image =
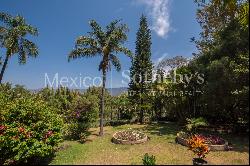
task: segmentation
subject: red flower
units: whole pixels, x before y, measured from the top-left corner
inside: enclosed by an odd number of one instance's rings
[[[21,127],[17,130],[21,133],[24,132],[25,129],[22,127]]]
[[[2,135],[6,129],[7,127],[3,125],[0,125],[0,135]]]

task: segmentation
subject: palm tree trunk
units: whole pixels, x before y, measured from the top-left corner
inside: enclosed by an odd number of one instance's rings
[[[103,71],[103,80],[102,85],[103,83],[102,88],[101,102],[101,106],[100,121],[100,130],[99,135],[102,136],[103,136],[103,130],[104,116],[104,101],[105,89],[106,75],[106,71]]]
[[[5,60],[3,66],[1,70],[0,77],[0,83],[1,85],[2,81],[5,70],[6,69],[9,58],[8,53],[5,58]]]

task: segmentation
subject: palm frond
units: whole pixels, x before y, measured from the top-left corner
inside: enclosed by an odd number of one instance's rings
[[[18,56],[18,63],[21,64],[25,64],[26,62],[27,57],[27,53],[25,51],[22,44],[21,46],[20,44],[18,51],[19,49]]]
[[[2,26],[0,26],[0,35],[6,34],[8,30],[6,30],[8,29]]]
[[[93,31],[88,33],[92,36],[90,37],[93,37],[99,42],[102,47],[105,45],[105,34],[102,29],[100,25],[94,20],[91,20],[89,23],[92,29],[92,30]]]
[[[116,26],[120,21],[121,20],[116,20],[112,21],[107,27],[106,25],[106,37],[107,37],[115,30]]]
[[[112,63],[118,72],[119,71],[121,70],[121,64],[119,60],[115,55],[111,54],[110,55],[110,59]]]
[[[38,36],[38,29],[30,25],[24,25],[23,27],[25,31],[34,36]]]
[[[13,21],[13,17],[10,15],[6,13],[2,12],[0,12],[0,21],[8,25],[9,26],[10,26],[12,21]]]
[[[113,49],[117,52],[125,53],[123,54],[127,55],[129,58],[133,59],[133,53],[127,48],[119,45]]]
[[[23,45],[24,50],[28,56],[35,57],[38,55],[38,48],[35,43],[32,42],[26,39],[23,39],[22,45]]]
[[[87,47],[85,46],[92,47],[90,48],[97,50],[95,51],[101,53],[101,51],[100,46],[99,46],[97,41],[94,39],[90,37],[86,36],[79,36],[81,37],[77,38],[75,46],[77,47],[75,48]]]
[[[91,57],[95,56],[98,52],[96,49],[90,48],[75,48],[77,49],[73,49],[70,53],[68,57],[68,61],[72,60],[70,59],[75,59],[85,57]]]

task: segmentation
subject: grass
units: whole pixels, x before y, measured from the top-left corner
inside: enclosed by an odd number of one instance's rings
[[[168,124],[152,124],[147,126],[145,125],[124,125],[116,127],[105,127],[105,134],[102,138],[97,136],[99,128],[94,128],[90,129],[91,136],[90,134],[87,143],[81,144],[76,141],[66,141],[61,144],[65,148],[57,152],[55,157],[50,164],[68,164],[72,165],[89,164],[98,164],[107,165],[122,164],[131,165],[142,164],[142,158],[145,153],[156,156],[156,164],[192,164],[193,153],[184,146],[175,143],[175,137],[179,129],[177,125],[173,123]],[[210,152],[206,159],[211,164],[224,164],[228,165],[237,164],[249,164],[249,140],[248,136],[237,136],[223,135],[223,137],[228,139],[234,148],[232,151],[218,152]],[[129,128],[136,129],[145,132],[150,137],[149,141],[143,144],[135,145],[119,145],[111,143],[111,139],[114,132],[120,130]]]

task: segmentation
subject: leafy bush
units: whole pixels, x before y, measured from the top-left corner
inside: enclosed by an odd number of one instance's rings
[[[79,139],[80,143],[85,143],[87,138],[87,134],[85,133],[81,133],[80,136],[80,141]]]
[[[201,117],[197,118],[185,119],[187,120],[187,124],[186,126],[187,130],[192,132],[196,132],[197,128],[201,126],[207,126],[208,124],[206,120],[207,119],[202,118],[204,117]]]
[[[155,156],[151,155],[153,156],[149,156],[148,153],[146,153],[143,158],[142,161],[143,161],[143,165],[156,165],[156,160]]]
[[[55,111],[53,107],[49,107],[45,102],[34,97],[22,97],[11,100],[10,101],[7,95],[0,92],[0,158],[0,164],[16,164],[29,162],[37,158],[42,158],[47,157],[53,153],[56,146],[61,140],[61,127],[63,123],[62,118],[58,115],[54,113]]]
[[[63,133],[65,139],[80,139],[82,134],[86,132],[92,125],[92,124],[96,122],[98,118],[98,103],[98,97],[95,95],[82,94],[76,91],[73,91],[65,87],[61,87],[55,90],[49,88],[45,88],[38,92],[38,96],[44,100],[50,105],[58,109],[57,113],[63,116],[64,120],[64,124]]]
[[[181,138],[186,139],[190,138],[191,135],[188,133],[181,131],[177,133],[177,136]]]

